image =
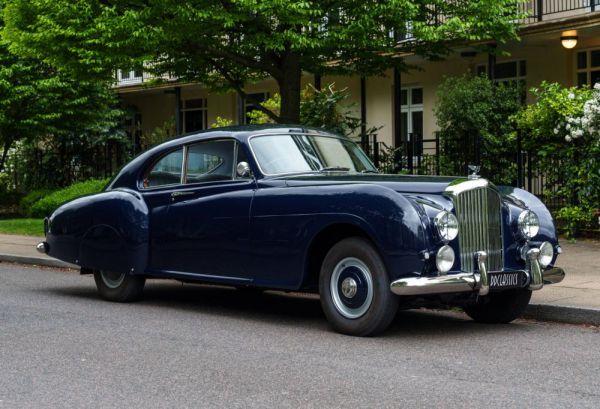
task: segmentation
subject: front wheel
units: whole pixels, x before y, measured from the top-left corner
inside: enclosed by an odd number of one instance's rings
[[[464,310],[469,317],[478,322],[489,323],[508,323],[519,317],[524,311],[529,303],[532,293],[529,289],[516,289],[497,293],[493,293],[485,297],[478,298],[478,301],[464,306]]]
[[[395,316],[398,308],[398,299],[390,290],[390,283],[385,266],[376,249],[365,239],[355,237],[341,240],[331,248],[327,254],[322,265],[319,280],[319,289],[322,308],[328,320],[334,329],[341,333],[358,336],[370,336],[381,332],[387,328]]]
[[[94,271],[94,278],[99,293],[105,300],[120,302],[128,302],[136,300],[141,297],[145,283],[145,278],[128,274],[124,272],[115,272],[103,270]]]

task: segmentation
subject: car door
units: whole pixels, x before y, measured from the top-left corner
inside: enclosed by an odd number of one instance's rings
[[[152,188],[143,193],[151,210],[150,223],[150,271],[217,279],[221,278],[225,281],[236,279],[244,280],[244,257],[248,253],[249,237],[249,216],[251,203],[256,184],[252,178],[236,176],[235,169],[238,162],[245,159],[240,145],[233,139],[218,139],[199,142],[185,146],[177,154],[180,162],[167,156],[149,171],[144,183]],[[173,162],[168,170],[174,171],[180,163],[180,183],[161,189],[153,188],[152,174],[165,178],[167,159]],[[173,179],[164,179],[167,183]]]

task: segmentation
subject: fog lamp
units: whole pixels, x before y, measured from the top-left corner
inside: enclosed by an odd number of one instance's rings
[[[455,254],[453,249],[448,245],[444,245],[437,251],[436,258],[436,264],[437,268],[440,273],[445,273],[449,271],[453,267],[455,260]]]

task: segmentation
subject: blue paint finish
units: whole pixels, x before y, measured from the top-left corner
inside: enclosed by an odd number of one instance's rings
[[[293,290],[303,288],[315,271],[309,271],[308,257],[316,238],[327,229],[350,226],[370,239],[381,255],[391,280],[408,276],[424,276],[436,274],[433,254],[444,244],[433,225],[433,219],[440,210],[454,211],[452,201],[444,195],[445,187],[456,178],[444,177],[330,173],[312,173],[267,177],[261,174],[249,148],[249,138],[258,134],[281,134],[307,132],[325,134],[322,130],[275,126],[271,127],[227,128],[186,136],[167,142],[140,155],[123,168],[102,193],[77,199],[62,206],[51,216],[47,238],[51,256],[92,269],[105,269],[159,277],[237,285],[250,285]],[[144,189],[142,183],[145,172],[167,152],[196,142],[231,137],[239,142],[239,150],[247,157],[254,178]],[[542,227],[539,234],[530,244],[536,246],[546,239],[557,246],[556,234],[550,213],[536,197],[520,189],[499,186],[504,201],[502,206],[505,268],[519,270],[525,266],[518,253],[525,241],[517,232],[516,219],[523,209],[530,208],[538,214]],[[459,255],[459,238],[448,243]],[[461,271],[458,256],[453,272]],[[174,192],[186,194],[173,197]],[[342,276],[352,276],[352,270]]]

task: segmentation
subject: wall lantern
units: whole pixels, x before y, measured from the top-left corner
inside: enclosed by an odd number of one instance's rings
[[[568,30],[570,31],[566,31],[562,32],[561,37],[561,43],[563,47],[567,49],[571,49],[575,47],[577,44],[578,39],[577,32],[576,30]]]

